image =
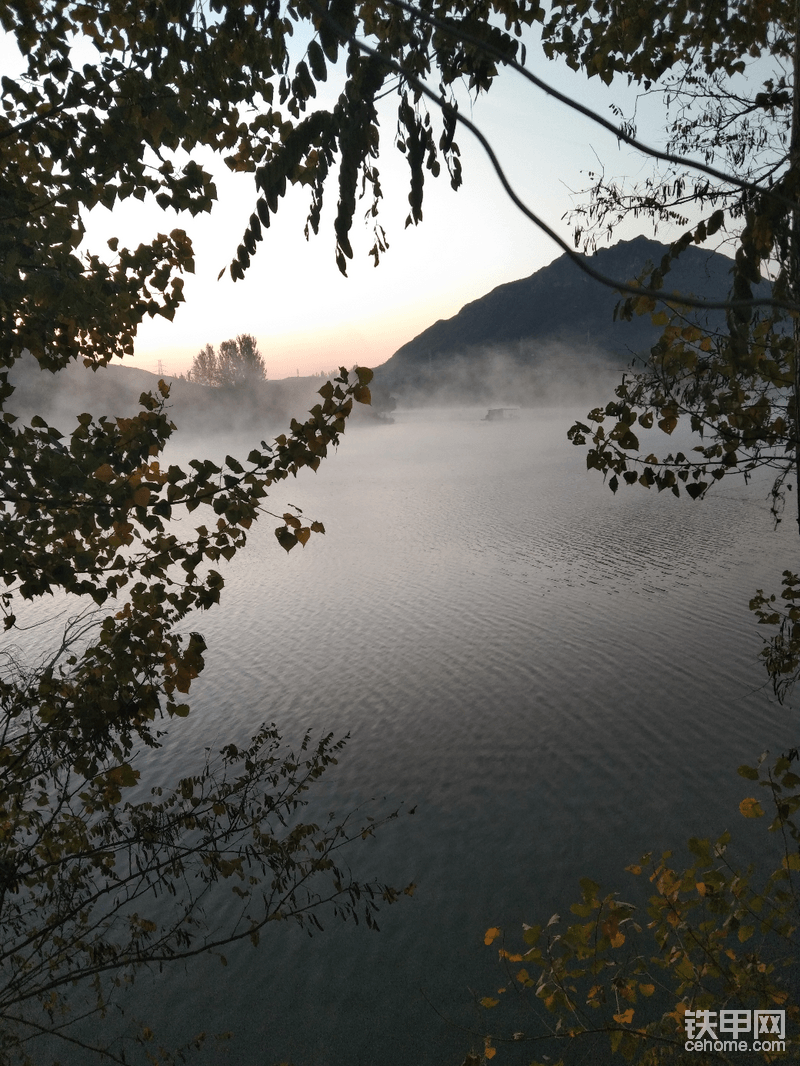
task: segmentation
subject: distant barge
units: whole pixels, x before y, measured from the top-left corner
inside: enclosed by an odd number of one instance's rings
[[[513,420],[518,418],[519,407],[512,407],[506,408],[488,409],[486,417],[482,420],[488,422]]]

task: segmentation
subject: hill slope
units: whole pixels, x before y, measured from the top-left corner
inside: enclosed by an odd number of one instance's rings
[[[620,295],[580,271],[565,254],[529,277],[500,286],[465,307],[450,320],[440,320],[398,350],[376,373],[376,379],[406,402],[441,401],[449,397],[456,401],[526,403],[546,399],[554,388],[563,400],[563,385],[585,385],[631,363],[633,357],[645,355],[661,334],[646,315],[629,322],[614,322],[613,312]],[[664,281],[669,288],[711,299],[724,299],[729,291],[731,260],[717,253],[690,246]],[[590,261],[601,272],[622,282],[634,279],[649,262],[658,263],[668,246],[640,237],[597,252]],[[720,323],[724,316],[718,311],[712,318]]]

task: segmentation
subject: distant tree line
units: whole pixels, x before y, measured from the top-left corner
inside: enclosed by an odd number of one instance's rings
[[[229,388],[245,386],[254,382],[266,380],[267,374],[265,362],[259,351],[255,337],[250,334],[240,334],[235,339],[227,340],[221,343],[217,353],[212,345],[208,344],[195,356],[187,376],[188,381],[215,387]]]

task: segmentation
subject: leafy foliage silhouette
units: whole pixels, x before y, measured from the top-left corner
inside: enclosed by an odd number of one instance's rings
[[[729,831],[716,840],[690,838],[691,865],[676,868],[671,852],[644,856],[626,869],[637,878],[648,878],[653,888],[646,909],[602,890],[592,878],[581,878],[581,899],[569,908],[579,920],[570,924],[556,914],[544,925],[524,926],[520,943],[509,948],[499,926],[486,931],[486,945],[502,940],[497,954],[504,971],[503,988],[474,1002],[480,1016],[482,1053],[472,1051],[466,1062],[490,1059],[503,1050],[524,1049],[526,1064],[542,1066],[542,1058],[531,1059],[529,1051],[560,1049],[573,1062],[576,1053],[607,1061],[626,1061],[648,1066],[664,1063],[733,1061],[742,1048],[723,1044],[733,1038],[717,1025],[724,1011],[783,1010],[786,1022],[784,1046],[757,1051],[762,1062],[796,1060],[800,1053],[793,1035],[800,1020],[800,1009],[792,997],[798,960],[800,833],[796,815],[800,805],[800,777],[794,771],[796,749],[768,764],[764,755],[757,766],[741,766],[738,773],[767,790],[765,806],[774,808],[769,830],[775,836],[760,856],[759,869],[740,869],[728,860]],[[686,1012],[710,1011],[714,1029],[710,1047],[687,1046]],[[757,798],[748,796],[739,806],[745,818],[762,818],[766,812]],[[744,1039],[747,1048],[756,1037],[751,1028]],[[510,1023],[502,1020],[505,1007],[513,1015]]]
[[[587,465],[602,472],[614,493],[623,484],[637,484],[701,499],[713,483],[732,473],[750,474],[761,467],[776,470],[772,492],[774,516],[780,520],[787,489],[800,470],[798,415],[798,161],[800,114],[797,95],[798,31],[794,9],[743,4],[658,6],[651,13],[599,2],[590,4],[580,24],[573,5],[559,5],[545,32],[547,51],[607,82],[620,71],[649,93],[663,93],[670,120],[666,135],[670,164],[635,185],[596,175],[587,202],[576,209],[575,241],[589,247],[629,216],[650,218],[655,224],[689,226],[661,260],[631,282],[641,294],[628,293],[616,308],[622,319],[649,313],[664,333],[641,366],[626,374],[611,403],[596,409],[569,431],[575,445],[589,445]],[[692,315],[682,293],[663,299],[673,264],[688,246],[724,241],[732,248],[730,305],[724,317]],[[683,420],[702,439],[686,454],[676,448],[662,459],[640,447],[640,432],[656,426],[669,436]],[[769,282],[772,307],[745,305],[765,284]],[[691,172],[697,157],[716,171]]]

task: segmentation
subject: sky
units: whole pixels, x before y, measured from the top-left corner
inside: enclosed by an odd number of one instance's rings
[[[333,211],[336,188],[330,187],[319,235],[306,241],[303,235],[309,195],[302,189],[289,189],[242,282],[217,274],[231,262],[256,202],[254,175],[230,173],[221,158],[208,154],[200,160],[214,174],[219,200],[211,214],[193,218],[131,199],[109,211],[99,206],[88,215],[85,248],[108,255],[106,241],[114,235],[130,247],[179,225],[191,236],[196,253],[196,273],[185,277],[185,301],[171,323],[159,317],[144,321],[138,334],[133,365],[173,376],[187,370],[199,348],[246,332],[256,336],[270,379],[324,372],[343,364],[377,366],[435,321],[455,315],[461,307],[499,285],[528,276],[562,254],[560,248],[521,215],[507,197],[482,150],[468,130],[459,130],[465,183],[457,192],[451,190],[445,169],[437,180],[426,174],[422,224],[404,229],[408,206],[408,172],[404,159],[392,145],[392,96],[384,102],[380,169],[384,194],[381,221],[391,246],[376,269],[367,253],[373,239],[362,219],[369,202],[359,204],[351,237],[355,256],[344,279],[334,261]],[[525,201],[567,240],[572,228],[563,218],[600,158],[609,174],[634,174],[648,165],[600,127],[551,99],[512,71],[503,71],[490,93],[471,105],[464,95],[464,109],[489,138],[513,186]],[[635,95],[621,83],[610,88],[544,59],[529,39],[527,65],[546,80],[610,118],[612,102],[630,112]],[[630,238],[646,229],[636,224],[615,233],[615,239]],[[8,71],[13,65],[6,40],[0,59]]]

